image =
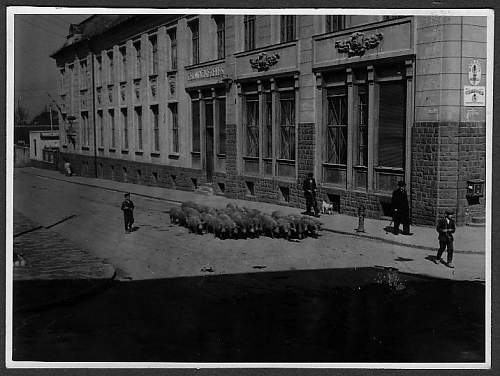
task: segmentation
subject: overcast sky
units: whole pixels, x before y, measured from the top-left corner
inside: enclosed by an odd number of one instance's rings
[[[43,15],[15,15],[15,32],[14,36],[15,60],[15,104],[20,98],[21,106],[28,110],[30,119],[42,111],[45,105],[49,103],[48,92],[55,98],[57,94],[58,74],[54,60],[48,56],[62,46],[66,39],[70,23],[79,23],[90,15]]]

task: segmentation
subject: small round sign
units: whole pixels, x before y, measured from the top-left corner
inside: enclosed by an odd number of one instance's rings
[[[471,85],[479,85],[479,84],[481,80],[481,65],[479,61],[478,60],[474,60],[469,64],[468,75],[469,81]]]

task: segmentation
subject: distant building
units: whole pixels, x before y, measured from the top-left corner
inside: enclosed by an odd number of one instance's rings
[[[30,131],[29,135],[30,139],[30,160],[43,161],[54,163],[53,153],[59,150],[60,143],[59,142],[59,131]]]
[[[459,224],[465,220],[466,212],[479,213],[485,209],[480,187],[485,178],[485,108],[483,104],[486,66],[486,17],[481,17],[296,15],[99,15],[72,26],[66,44],[52,55],[60,72],[61,136],[62,158],[69,159],[76,173],[143,184],[189,189],[209,184],[219,193],[227,196],[304,207],[301,182],[308,172],[314,172],[318,182],[320,198],[334,202],[341,212],[355,214],[361,204],[372,218],[391,214],[388,203],[398,180],[405,180],[410,193],[412,222],[433,225],[437,216],[449,207],[457,211]]]

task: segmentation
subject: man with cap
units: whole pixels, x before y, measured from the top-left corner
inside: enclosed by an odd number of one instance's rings
[[[393,192],[392,197],[393,220],[394,224],[394,234],[397,235],[399,234],[399,227],[401,223],[403,226],[403,235],[410,235],[409,207],[408,198],[407,193],[405,188],[407,184],[403,181],[398,181],[398,188]]]
[[[131,194],[127,193],[124,195],[125,199],[122,203],[121,208],[122,212],[123,210],[125,229],[126,233],[130,233],[132,231],[132,227],[134,220],[133,214],[134,206],[133,202],[130,199],[130,195]]]
[[[453,214],[454,214],[452,210],[447,209],[443,218],[439,219],[436,227],[437,233],[438,231],[439,249],[434,263],[442,262],[444,263],[441,257],[446,248],[447,250],[447,260],[446,265],[451,268],[454,268],[452,261],[453,259],[453,234],[456,228],[455,223],[453,219]]]
[[[316,182],[313,176],[313,173],[309,172],[306,178],[303,182],[303,186],[304,196],[306,200],[306,210],[307,214],[312,214],[311,209],[312,208],[316,217],[319,217],[319,211],[316,199],[316,193],[317,187]]]

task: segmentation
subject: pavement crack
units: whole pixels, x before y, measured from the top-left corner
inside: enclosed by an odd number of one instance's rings
[[[45,229],[49,229],[54,227],[66,221],[75,217],[77,216],[74,214],[69,216],[68,216],[50,225],[46,226],[45,225]]]

